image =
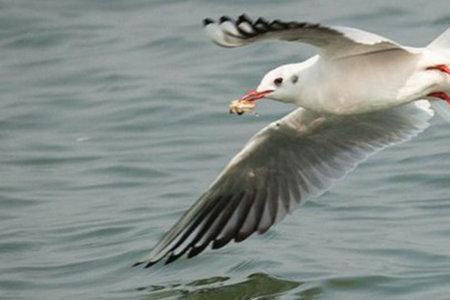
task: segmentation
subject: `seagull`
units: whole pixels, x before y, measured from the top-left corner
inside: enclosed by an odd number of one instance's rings
[[[303,62],[283,65],[272,70],[263,77],[258,87],[242,96],[241,101],[254,102],[266,98],[299,106],[295,110],[259,131],[228,164],[206,191],[156,245],[148,256],[133,265],[149,267],[160,261],[170,263],[184,255],[190,258],[196,256],[209,246],[213,249],[221,248],[232,241],[241,242],[254,233],[262,234],[309,198],[319,196],[371,155],[389,146],[407,141],[427,128],[434,113],[430,103],[440,102],[446,104],[438,107],[448,116],[450,100],[450,28],[427,46],[420,48],[403,46],[384,37],[358,29],[301,22],[268,21],[262,17],[254,21],[244,14],[235,19],[223,15],[218,21],[208,18],[203,21],[208,37],[219,46],[230,48],[245,46],[259,41],[274,40],[305,43],[314,46],[318,54]]]

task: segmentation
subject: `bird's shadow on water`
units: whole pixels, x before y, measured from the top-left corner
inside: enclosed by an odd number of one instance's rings
[[[163,285],[153,285],[136,289],[145,294],[144,299],[187,299],[200,300],[213,299],[217,300],[240,299],[278,299],[283,295],[291,291],[295,294],[296,299],[316,299],[321,294],[321,290],[316,288],[307,288],[295,293],[293,290],[304,284],[304,282],[291,281],[274,277],[265,273],[254,273],[236,282],[232,278],[224,276],[219,276],[196,280],[188,283],[184,283],[176,282]]]

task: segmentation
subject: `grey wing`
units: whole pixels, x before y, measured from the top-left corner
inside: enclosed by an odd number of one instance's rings
[[[194,257],[211,244],[213,249],[222,247],[232,240],[238,242],[245,239],[255,232],[263,233],[311,196],[316,196],[328,190],[335,181],[341,178],[372,154],[390,145],[408,140],[426,128],[433,113],[427,100],[421,101],[392,109],[373,113],[341,117],[317,115],[300,108],[258,132],[239,153],[235,156],[209,188],[160,241],[146,259],[134,265],[145,263],[147,267],[163,259],[168,263],[185,254],[189,257]]]
[[[318,24],[303,22],[286,22],[278,20],[270,21],[260,18],[254,21],[245,15],[241,15],[235,20],[226,16],[221,17],[218,21],[208,18],[203,21],[208,36],[217,44],[224,47],[239,47],[262,40],[274,39],[288,41],[296,41],[309,44],[318,48],[319,52],[322,56],[335,57],[341,57],[388,50],[401,50],[408,53],[413,53],[414,49],[410,48],[406,48],[384,37],[365,31],[353,28],[333,26],[325,26]]]

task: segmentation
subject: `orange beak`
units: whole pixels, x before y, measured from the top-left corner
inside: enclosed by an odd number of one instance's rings
[[[273,92],[273,90],[268,90],[260,92],[258,92],[255,90],[250,90],[239,99],[239,101],[244,101],[253,102],[257,100],[261,99],[265,97],[269,94]]]

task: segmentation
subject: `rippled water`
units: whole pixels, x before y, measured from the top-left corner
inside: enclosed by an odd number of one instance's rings
[[[151,269],[130,268],[131,264],[147,253],[157,240],[195,200],[248,138],[264,125],[290,111],[292,107],[268,101],[259,105],[259,116],[236,117],[226,114],[229,100],[254,87],[265,72],[281,64],[305,59],[313,53],[311,49],[292,44],[268,43],[232,50],[219,48],[207,41],[200,24],[203,17],[247,13],[254,16],[313,21],[358,27],[380,33],[410,45],[425,45],[450,25],[449,1],[405,1],[400,4],[390,1],[345,1],[345,5],[332,1],[258,1],[257,5],[244,1],[106,1],[102,0],[28,1],[0,1],[0,299],[390,299],[450,299],[450,127],[437,118],[429,129],[415,140],[386,150],[363,164],[349,177],[319,199],[314,199],[266,234],[216,251],[209,251],[192,260],[181,260],[168,266],[158,265]]]

